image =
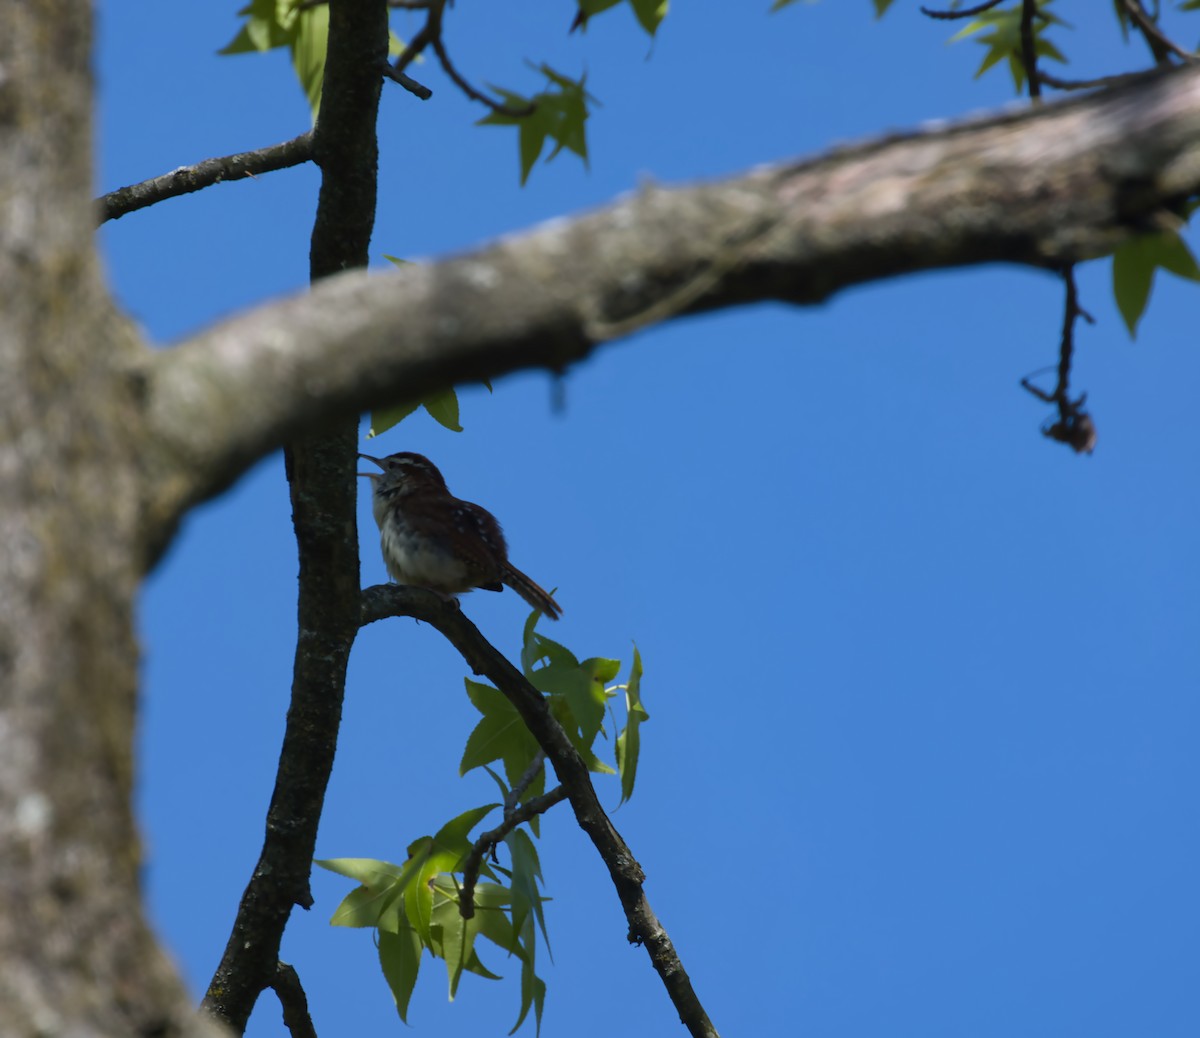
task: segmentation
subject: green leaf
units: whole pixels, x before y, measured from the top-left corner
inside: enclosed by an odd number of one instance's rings
[[[511,905],[512,899],[508,888],[495,883],[481,883],[476,886],[475,895],[476,916],[479,920],[479,933],[510,955],[514,955],[523,960],[526,958],[526,951],[520,942],[509,918],[504,909]]]
[[[520,125],[518,142],[521,171],[520,181],[522,186],[526,183],[529,175],[542,152],[547,134],[544,124],[544,119],[540,118],[534,113],[527,117],[525,121]]]
[[[1148,301],[1154,276],[1155,267],[1144,238],[1138,237],[1123,244],[1113,253],[1112,272],[1114,297],[1132,339],[1136,337],[1136,329]]]
[[[1021,24],[1022,9],[1019,3],[1010,8],[993,9],[979,15],[951,37],[950,42],[956,42],[974,35],[977,42],[987,48],[987,52],[975,74],[976,79],[1001,61],[1007,61],[1017,91],[1024,89],[1025,73],[1022,59]],[[1043,0],[1039,5],[1039,16],[1034,23],[1034,49],[1036,55],[1065,63],[1066,59],[1052,43],[1041,35],[1052,25],[1068,25],[1064,21],[1046,10],[1052,0]]]
[[[613,7],[622,2],[622,0],[578,0],[578,5],[581,11],[590,16],[598,14]]]
[[[363,858],[314,859],[314,864],[324,869],[357,881],[365,886],[373,887],[378,886],[397,878],[402,874],[402,867],[385,861]]]
[[[400,886],[375,889],[359,886],[346,895],[335,910],[330,920],[330,925],[351,928],[376,927],[393,931],[399,929],[399,917],[395,910],[396,900],[402,890]]]
[[[509,783],[515,782],[529,765],[539,749],[536,741],[512,705],[503,694],[490,686],[466,679],[465,683],[469,700],[483,716],[468,738],[460,763],[460,776],[475,768],[501,759],[504,763]]]
[[[539,882],[543,878],[535,845],[529,835],[519,827],[508,834],[505,840],[512,860],[512,924],[517,932],[523,931],[525,918],[532,910],[549,952],[549,940],[545,922],[543,907],[544,898],[539,889]]]
[[[405,886],[402,894],[405,914],[408,922],[417,933],[423,944],[430,945],[432,941],[430,930],[432,910],[433,894],[430,881],[441,869],[431,862],[433,850],[433,839],[427,836],[414,841],[409,848],[410,859],[409,863],[415,871],[414,879]]]
[[[315,861],[318,866],[356,880],[362,885],[349,893],[339,905],[331,919],[331,925],[353,927],[377,926],[386,929],[396,929],[399,924],[393,909],[417,870],[411,860],[400,866],[371,859],[333,859]]]
[[[474,950],[474,939],[480,928],[478,913],[470,919],[464,919],[459,911],[457,897],[443,897],[433,910],[433,925],[439,929],[441,937],[441,952],[447,967],[449,988],[449,1000],[454,1000],[462,973]]]
[[[318,112],[322,84],[328,32],[328,6],[324,4],[302,7],[299,0],[252,0],[251,4],[239,11],[246,21],[233,40],[217,53],[224,54],[262,52],[281,47],[289,48],[294,69],[307,98],[314,123]]]
[[[502,778],[490,767],[483,765],[484,769],[497,785],[499,790],[502,801],[506,800],[510,791],[508,786]]]
[[[372,412],[370,428],[367,435],[369,439],[380,435],[399,423],[411,414],[420,406],[420,402],[416,401],[379,409]]]
[[[894,0],[873,0],[877,19],[881,18],[891,5]]]
[[[554,665],[573,668],[579,666],[578,660],[570,650],[552,639],[533,630],[538,615],[536,610],[527,621],[525,628],[525,637],[521,653],[522,667],[526,677],[532,682],[536,664],[541,663],[547,666]]]
[[[487,969],[479,958],[474,946],[475,938],[480,932],[486,935],[486,921],[495,916],[505,919],[503,910],[511,901],[507,889],[495,883],[481,883],[476,886],[474,900],[476,911],[470,920],[464,919],[459,910],[460,887],[454,876],[442,875],[433,883],[434,901],[431,930],[435,937],[436,949],[448,966],[449,996],[453,1002],[463,972],[470,972],[488,979],[499,980],[500,976]]]
[[[531,672],[530,679],[537,689],[564,700],[569,712],[568,732],[572,726],[578,729],[582,745],[589,748],[602,727],[607,699],[603,687],[617,672],[619,661],[595,658],[576,665],[574,661],[556,660]]]
[[[1200,269],[1183,239],[1174,231],[1137,236],[1125,242],[1114,251],[1112,266],[1113,290],[1117,305],[1132,338],[1136,338],[1137,327],[1148,303],[1156,270],[1160,267],[1183,278],[1200,282]]]
[[[476,825],[500,804],[494,803],[467,810],[441,827],[433,839],[435,846],[435,857],[446,863],[445,871],[456,871],[460,864],[460,859],[465,858],[473,846],[467,835]]]
[[[521,114],[509,112],[493,112],[478,121],[477,125],[518,126],[518,145],[522,186],[526,183],[529,175],[542,153],[548,137],[555,145],[545,161],[549,161],[565,148],[578,155],[586,166],[588,161],[585,129],[589,101],[594,104],[595,100],[584,88],[585,77],[574,80],[557,72],[545,63],[536,68],[547,80],[547,89],[529,98],[489,83],[489,88],[499,95],[508,108]]]
[[[1177,232],[1163,232],[1155,236],[1157,243],[1155,258],[1158,266],[1179,277],[1200,282],[1200,267],[1186,243]]]
[[[459,423],[459,404],[456,392],[453,387],[423,399],[422,404],[430,416],[446,428],[456,432],[463,432],[462,427]]]
[[[650,717],[640,702],[640,681],[644,670],[639,651],[635,645],[633,662],[629,679],[626,688],[626,703],[627,721],[626,726],[616,740],[616,759],[622,787],[621,803],[630,799],[635,785],[640,746],[640,725]]]
[[[1128,43],[1129,37],[1130,21],[1129,12],[1124,0],[1113,0],[1113,5],[1121,33],[1123,42]]]
[[[301,9],[295,21],[294,38],[291,47],[293,66],[309,104],[314,125],[318,117],[322,90],[329,21],[329,8],[326,4]]]
[[[238,11],[238,16],[246,16],[246,22],[231,42],[217,52],[222,55],[265,51],[290,44],[293,15],[287,2],[282,4],[274,0],[255,0],[250,4]]]
[[[572,741],[589,770],[601,774],[617,774],[616,770],[598,757],[589,746],[584,745],[579,735],[572,736]]]
[[[421,962],[422,945],[419,937],[411,927],[405,926],[400,933],[381,931],[378,936],[378,952],[382,971],[391,991],[400,1019],[407,1024],[407,1013],[410,1000],[415,985]]]
[[[372,412],[370,428],[367,435],[371,438],[382,434],[412,414],[419,406],[423,406],[429,415],[445,427],[456,432],[463,432],[462,427],[459,423],[459,404],[455,389],[451,388],[433,394],[419,401],[402,403],[394,406],[381,408]]]
[[[540,1036],[540,1026],[544,1005],[546,985],[535,973],[532,962],[523,963],[521,978],[521,1007],[518,1019],[508,1034],[512,1035],[517,1031],[524,1021],[532,1004],[535,1011],[536,1033]]]
[[[667,14],[669,5],[668,0],[630,0],[636,17],[640,25],[649,35],[654,36],[658,27]]]

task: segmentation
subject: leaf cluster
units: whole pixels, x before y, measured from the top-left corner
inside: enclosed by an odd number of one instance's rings
[[[482,936],[521,962],[521,1006],[513,1032],[524,1022],[531,1007],[540,1026],[546,986],[535,970],[535,920],[545,936],[542,896],[537,888],[542,876],[536,850],[528,834],[517,828],[505,838],[512,868],[485,863],[480,871],[494,881],[477,883],[474,889],[474,913],[467,919],[460,910],[460,884],[455,873],[470,852],[469,831],[498,805],[490,804],[468,810],[445,824],[434,836],[424,836],[410,844],[403,865],[370,859],[345,858],[316,861],[317,865],[360,883],[344,898],[331,919],[331,925],[374,928],[381,967],[402,1020],[407,1022],[408,1008],[425,950],[446,963],[451,1001],[465,971],[492,980],[502,979],[483,964],[476,949],[476,939]]]
[[[1011,7],[1002,7],[983,12],[951,37],[951,42],[972,38],[986,48],[986,53],[974,76],[978,78],[991,68],[1004,60],[1007,64],[1018,95],[1024,90],[1026,78],[1022,47],[1023,4],[1019,0],[1015,0]],[[1047,38],[1046,32],[1052,25],[1070,27],[1068,23],[1047,10],[1053,0],[1037,0],[1037,14],[1031,26],[1034,51],[1037,58],[1047,58],[1063,64],[1067,64],[1067,59],[1054,43]]]
[[[329,13],[327,4],[304,5],[301,0],[254,0],[237,13],[246,20],[231,42],[217,52],[224,55],[261,52],[284,47],[289,50],[294,70],[307,99],[314,124],[319,110],[328,37]],[[389,54],[393,56],[403,50],[403,42],[392,32],[389,44]]]
[[[1200,282],[1200,268],[1187,245],[1178,233],[1170,230],[1131,238],[1116,249],[1112,258],[1112,275],[1114,298],[1131,337],[1136,337],[1137,326],[1147,307],[1156,272],[1160,268],[1185,279]]]
[[[539,1030],[547,985],[536,972],[536,934],[548,943],[541,889],[543,878],[534,838],[541,835],[538,816],[508,830],[502,838],[508,864],[502,866],[493,843],[489,859],[469,833],[500,806],[507,822],[517,807],[545,794],[546,762],[538,744],[508,699],[495,687],[466,678],[466,694],[481,716],[468,738],[460,763],[460,775],[482,767],[496,783],[503,801],[475,807],[446,822],[435,834],[412,841],[402,864],[352,857],[315,862],[360,884],[345,897],[331,918],[331,925],[374,928],[382,971],[392,992],[401,1019],[407,1022],[408,1007],[425,951],[446,963],[451,1000],[465,971],[489,979],[501,979],[483,964],[475,940],[481,936],[520,962],[520,1010],[513,1032],[525,1021],[532,1007]],[[536,631],[536,610],[525,624],[521,662],[527,680],[546,695],[553,712],[592,771],[620,775],[622,803],[633,794],[640,748],[640,725],[649,718],[639,696],[643,664],[636,646],[627,682],[610,686],[620,669],[620,660],[596,657],[580,661],[569,649]],[[480,881],[473,886],[472,912],[463,911],[463,875],[469,860],[477,862]],[[597,739],[615,734],[615,768],[601,760],[594,748]],[[613,702],[621,698],[626,722],[618,733]],[[504,777],[490,766],[500,762]]]
[[[547,78],[544,90],[528,97],[495,85],[490,85],[491,89],[504,99],[504,108],[493,112],[478,121],[477,125],[514,126],[518,128],[518,143],[521,184],[525,184],[534,165],[543,152],[547,139],[555,143],[545,161],[549,162],[565,149],[575,154],[587,165],[588,157],[585,125],[589,115],[589,103],[598,103],[584,88],[586,75],[574,80],[543,64],[536,69]]]
[[[473,92],[474,99],[488,101],[493,111],[478,124],[517,127],[521,182],[524,186],[548,139],[553,145],[546,159],[547,163],[565,149],[577,155],[586,165],[588,160],[585,126],[591,105],[599,103],[584,88],[585,75],[575,80],[543,64],[530,66],[547,78],[545,88],[529,96],[493,84],[490,89],[503,100],[499,104]],[[307,99],[315,123],[320,104],[328,33],[328,4],[307,4],[300,0],[253,0],[237,13],[245,20],[236,35],[219,53],[228,55],[286,48],[290,51],[294,70]],[[589,18],[627,2],[643,30],[653,36],[667,13],[669,0],[578,0],[577,24],[585,29]],[[389,56],[395,57],[404,52],[405,45],[394,32],[390,32]],[[440,414],[437,420],[452,427]]]

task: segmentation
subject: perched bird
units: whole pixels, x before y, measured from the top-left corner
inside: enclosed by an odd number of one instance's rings
[[[476,588],[499,592],[507,584],[532,606],[556,621],[563,611],[548,593],[509,562],[506,543],[499,523],[492,514],[480,506],[452,496],[439,470],[424,455],[401,451],[381,459],[361,453],[357,456],[377,464],[382,471],[359,473],[371,480],[373,489],[373,513],[380,530],[382,552],[389,575],[399,583],[428,588],[449,599]]]

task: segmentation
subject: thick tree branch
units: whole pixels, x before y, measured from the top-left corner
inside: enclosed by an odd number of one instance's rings
[[[387,617],[407,616],[426,621],[454,645],[475,674],[486,676],[511,702],[552,763],[578,821],[606,865],[629,924],[628,940],[632,943],[644,945],[680,1017],[694,1038],[716,1038],[717,1033],[705,1012],[668,935],[653,912],[643,890],[644,873],[599,802],[586,765],[561,726],[552,715],[544,697],[505,656],[490,644],[457,606],[424,589],[379,584],[363,591],[361,621],[364,625]]]
[[[97,222],[103,223],[169,198],[200,190],[221,182],[251,177],[308,162],[312,157],[313,132],[307,131],[293,139],[257,150],[204,160],[192,166],[180,167],[166,174],[109,192],[96,200]]]
[[[506,238],[470,254],[378,275],[343,274],[305,295],[259,308],[147,359],[147,401],[162,470],[149,521],[165,531],[186,506],[216,491],[298,428],[448,385],[532,367],[562,370],[608,340],[683,314],[767,300],[814,304],[850,286],[920,270],[1002,261],[1054,267],[1104,254],[1200,189],[1200,69],[1153,74],[1111,91],[840,149],[815,159],[765,167],[723,182],[669,189],[649,186],[601,210]]]

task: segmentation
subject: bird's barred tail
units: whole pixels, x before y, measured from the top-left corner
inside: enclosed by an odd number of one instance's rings
[[[503,576],[503,583],[509,586],[531,606],[541,611],[552,620],[559,620],[563,610],[548,593],[510,563],[506,563]]]

